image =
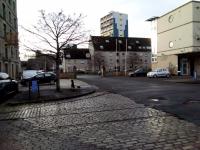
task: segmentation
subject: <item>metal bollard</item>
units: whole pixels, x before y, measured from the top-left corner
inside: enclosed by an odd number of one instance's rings
[[[75,87],[74,82],[75,81],[71,80],[71,88],[74,89]]]

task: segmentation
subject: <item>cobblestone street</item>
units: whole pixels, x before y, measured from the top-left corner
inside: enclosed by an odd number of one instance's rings
[[[200,149],[200,127],[193,124],[177,118],[166,113],[150,108],[145,107],[141,104],[137,104],[133,101],[125,97],[107,92],[97,92],[88,96],[73,99],[70,101],[60,101],[47,103],[23,105],[8,107],[10,106],[5,106],[0,109],[0,150],[27,150],[31,149],[36,150],[74,150],[119,149],[139,149],[154,149],[166,149],[196,150]]]

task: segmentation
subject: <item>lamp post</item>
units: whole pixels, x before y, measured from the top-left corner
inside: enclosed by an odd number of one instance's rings
[[[116,76],[118,76],[118,63],[117,60],[118,62],[117,51],[117,45],[118,47],[117,41],[117,37],[116,39],[116,65],[115,69],[116,73]]]
[[[127,37],[126,39],[126,46],[125,59],[125,77],[127,74]]]

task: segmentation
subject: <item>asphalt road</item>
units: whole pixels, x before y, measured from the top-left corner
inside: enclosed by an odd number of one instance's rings
[[[77,77],[78,79],[86,82],[89,84],[97,86],[101,90],[107,91],[125,96],[133,100],[138,103],[144,104],[146,106],[150,107],[167,112],[177,117],[194,123],[200,126],[200,84],[190,84],[170,82],[166,79],[162,78],[158,79],[151,79],[144,77],[138,77],[134,78],[126,77],[103,77],[92,75],[82,75]]]

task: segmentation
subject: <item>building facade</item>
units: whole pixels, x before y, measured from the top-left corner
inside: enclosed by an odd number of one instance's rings
[[[107,15],[101,18],[100,20],[101,36],[105,36],[118,37],[128,37],[128,15],[126,14],[121,13],[112,11],[113,12],[111,12]]]
[[[162,16],[158,20],[157,28],[158,32],[157,36],[158,38],[158,44],[157,67],[162,67],[169,68],[170,71],[175,74],[180,70],[181,75],[193,75],[195,74],[200,75],[200,1],[191,1],[173,10]]]
[[[92,36],[91,37],[89,45],[89,48],[91,56],[92,66],[92,72],[96,72],[100,71],[101,67],[104,66],[107,73],[108,72],[124,72],[136,70],[136,69],[141,68],[150,69],[151,65],[151,40],[148,38],[134,38],[114,37]]]
[[[60,67],[63,71],[64,72],[73,72],[74,70],[75,67],[77,71],[91,71],[91,61],[90,56],[91,56],[88,49],[82,48],[65,48],[64,51],[64,58],[61,66]]]
[[[17,15],[16,5],[17,1],[15,0],[0,0],[0,72],[5,72],[9,74],[12,78],[16,78],[19,72],[20,66],[19,54],[18,43],[18,34]]]

